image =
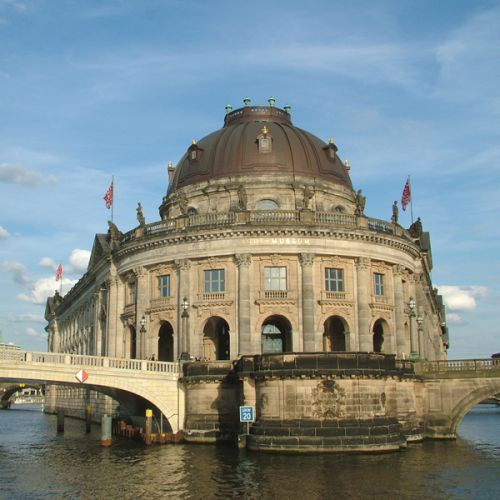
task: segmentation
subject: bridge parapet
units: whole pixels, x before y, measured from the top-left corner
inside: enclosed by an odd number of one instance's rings
[[[422,361],[414,363],[415,373],[425,378],[462,378],[495,377],[500,376],[500,359],[487,358],[487,359],[444,360],[438,361]]]
[[[0,362],[5,361],[12,361],[23,362],[27,364],[36,363],[47,363],[65,365],[73,365],[81,367],[96,367],[120,369],[134,371],[161,373],[178,374],[182,371],[179,363],[144,360],[116,358],[112,358],[96,356],[61,353],[33,352],[16,350],[16,351],[0,349]]]

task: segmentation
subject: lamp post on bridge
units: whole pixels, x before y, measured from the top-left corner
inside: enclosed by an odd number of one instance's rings
[[[418,327],[418,342],[420,357],[424,357],[423,354],[423,334],[424,326],[423,328],[424,320],[422,313],[419,309],[419,314],[418,314],[416,319]]]
[[[141,343],[141,356],[143,360],[145,357],[146,337],[146,331],[147,333],[146,326],[146,321],[147,323],[145,316],[143,315],[140,321],[140,325]]]
[[[183,359],[188,357],[186,350],[187,328],[187,324],[189,316],[189,307],[190,305],[187,297],[184,297],[181,304],[182,311],[181,315],[182,321],[182,334],[181,339],[179,339],[178,345],[179,359]]]

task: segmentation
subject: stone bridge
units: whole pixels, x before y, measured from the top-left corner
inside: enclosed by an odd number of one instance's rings
[[[110,396],[119,402],[127,404],[134,397],[143,399],[167,419],[173,433],[181,429],[184,419],[184,392],[179,382],[180,367],[178,363],[159,362],[144,360],[121,359],[93,356],[58,353],[43,353],[19,351],[0,351],[0,382],[6,383],[13,382],[29,384],[37,384],[44,383],[79,387],[97,391]],[[88,376],[84,382],[78,381],[77,374],[83,369]]]
[[[469,410],[482,401],[500,393],[500,359],[493,359],[461,360],[424,362],[415,363],[415,372],[422,379],[423,385],[422,411],[424,430],[424,437],[434,439],[455,439],[457,429],[462,419]]]

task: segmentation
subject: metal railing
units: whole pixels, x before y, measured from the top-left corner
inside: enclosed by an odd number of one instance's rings
[[[180,370],[179,364],[174,362],[153,361],[147,360],[115,358],[96,356],[61,353],[46,353],[22,351],[16,351],[0,349],[0,364],[6,364],[3,362],[21,362],[30,365],[35,363],[40,364],[46,363],[48,364],[71,365],[82,367],[98,367],[134,371],[179,374]]]

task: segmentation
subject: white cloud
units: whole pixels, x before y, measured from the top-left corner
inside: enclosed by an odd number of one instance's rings
[[[69,258],[69,262],[73,267],[74,272],[82,273],[86,272],[91,253],[90,251],[81,249],[74,249],[71,254]]]
[[[44,257],[39,261],[39,265],[42,267],[50,269],[54,271],[54,273],[57,269],[57,265],[53,259],[49,257]]]
[[[452,324],[456,325],[463,324],[464,322],[462,318],[459,314],[452,312],[450,312],[446,314],[446,319],[448,324]]]
[[[439,293],[443,295],[443,299],[447,308],[452,311],[471,311],[475,309],[477,305],[476,299],[487,295],[487,288],[483,286],[448,286],[438,286]],[[449,313],[446,318],[450,319]]]
[[[41,323],[45,323],[45,322],[44,318],[36,314],[30,313],[25,313],[27,314],[12,315],[12,314],[7,316],[7,320],[11,322],[26,322]]]
[[[25,285],[32,283],[32,279],[28,276],[26,267],[21,263],[17,261],[4,261],[2,265],[4,270],[12,274],[13,279],[16,283],[20,284]]]
[[[21,165],[1,164],[0,167],[0,182],[36,187],[41,185],[54,183],[57,179],[52,175],[43,176],[38,172],[29,169]]]
[[[0,227],[0,239],[5,239],[9,237],[10,235],[6,229],[1,226]]]
[[[55,290],[59,290],[60,282],[56,282],[55,277],[48,278],[43,278],[36,281],[33,285],[29,295],[25,294],[19,294],[15,297],[21,301],[36,304],[44,304],[49,296],[53,295]],[[63,295],[70,289],[72,288],[77,281],[65,278],[63,278],[62,281]]]
[[[27,335],[32,337],[36,337],[40,336],[39,332],[30,327],[27,327],[25,331]]]

